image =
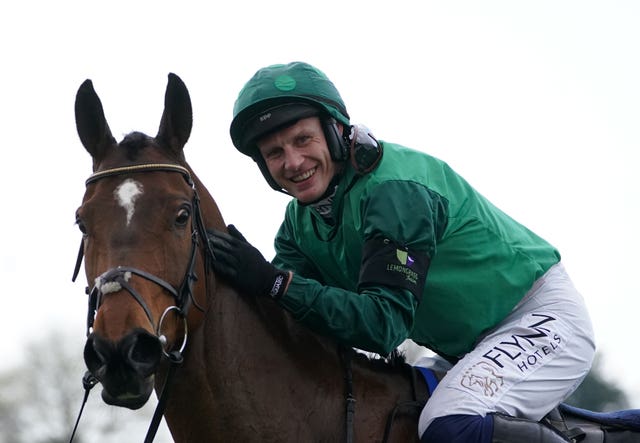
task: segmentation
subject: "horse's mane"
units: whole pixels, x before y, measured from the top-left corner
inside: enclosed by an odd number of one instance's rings
[[[126,135],[123,139],[119,144],[119,147],[123,148],[125,152],[128,159],[134,161],[139,155],[142,150],[149,142],[152,138],[141,132],[135,131]]]

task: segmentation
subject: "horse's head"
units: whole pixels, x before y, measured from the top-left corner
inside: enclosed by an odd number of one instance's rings
[[[189,137],[192,123],[191,103],[185,84],[176,76],[170,73],[165,98],[165,106],[158,133],[154,138],[138,132],[129,133],[119,144],[114,139],[105,118],[102,106],[90,80],[85,81],[78,90],[75,104],[76,126],[82,143],[93,159],[93,174],[87,179],[85,196],[76,214],[77,223],[84,236],[76,272],[83,253],[89,290],[88,337],[84,352],[85,361],[89,370],[103,385],[103,398],[107,403],[137,409],[146,402],[154,386],[154,375],[161,361],[175,351],[181,352],[186,343],[187,333],[200,320],[206,303],[204,286],[208,271],[205,261],[208,251],[200,207],[199,182],[185,162],[183,148]]]

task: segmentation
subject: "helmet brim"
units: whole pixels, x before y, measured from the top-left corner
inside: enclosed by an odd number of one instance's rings
[[[266,108],[262,108],[259,112],[255,112],[244,120],[244,125],[236,129],[238,136],[234,143],[241,152],[252,157],[256,154],[256,144],[259,139],[278,130],[291,125],[302,119],[320,115],[321,111],[318,107],[302,102],[296,102],[294,103],[282,103]]]

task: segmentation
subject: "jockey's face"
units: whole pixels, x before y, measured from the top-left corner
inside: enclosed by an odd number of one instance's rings
[[[274,180],[291,195],[303,203],[310,203],[320,198],[325,192],[337,170],[337,165],[331,158],[319,117],[309,117],[298,121],[292,125],[270,134],[258,140],[257,145],[269,171]],[[339,126],[340,132],[343,127]]]

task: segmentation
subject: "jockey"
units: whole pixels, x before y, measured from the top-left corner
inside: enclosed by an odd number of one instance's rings
[[[573,392],[590,370],[595,350],[593,330],[585,304],[562,265],[559,252],[553,246],[492,204],[446,163],[427,154],[375,138],[367,128],[351,124],[344,102],[334,84],[318,69],[303,62],[260,68],[241,90],[234,107],[230,133],[235,148],[255,161],[269,186],[292,197],[274,242],[276,255],[270,263],[230,224],[229,234],[212,230],[210,239],[216,255],[215,270],[241,292],[270,297],[297,320],[313,330],[344,345],[386,355],[408,338],[445,358],[453,365],[431,396],[420,416],[419,431],[421,442],[562,442],[566,439],[538,421]]]

